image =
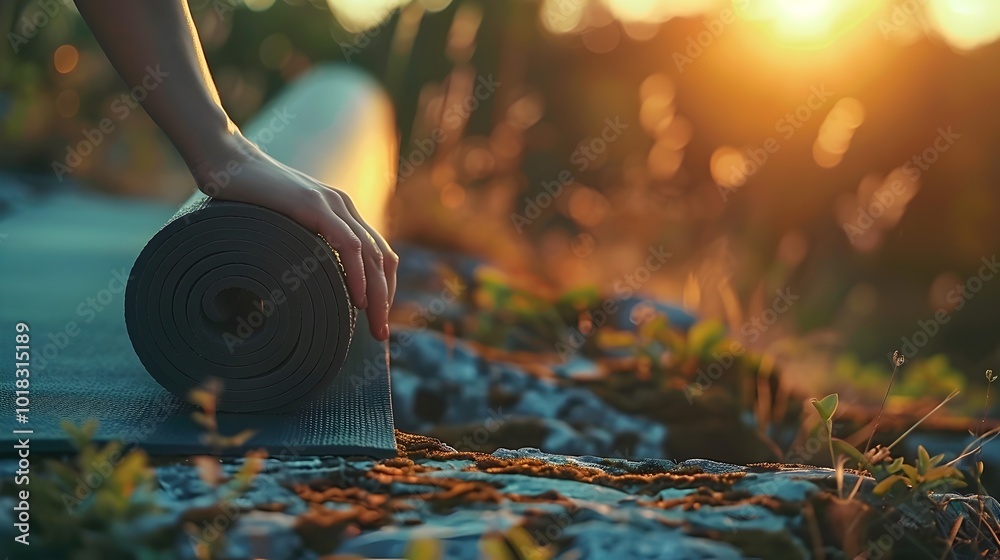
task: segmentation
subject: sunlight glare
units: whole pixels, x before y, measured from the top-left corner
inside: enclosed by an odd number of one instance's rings
[[[546,29],[555,34],[568,33],[576,29],[581,23],[587,3],[582,1],[558,0],[544,0],[541,5],[539,17]]]
[[[871,0],[760,0],[736,5],[740,15],[746,18],[769,22],[773,33],[778,40],[800,45],[824,45],[855,26],[877,7],[878,3]]]
[[[347,31],[358,32],[380,25],[391,16],[392,11],[401,6],[409,3],[408,0],[327,0],[331,10],[339,22]]]
[[[929,20],[932,26],[951,46],[961,50],[971,50],[990,43],[1000,38],[1000,3],[995,0],[930,0],[928,7]]]
[[[641,22],[664,21],[673,17],[688,17],[700,15],[717,9],[726,3],[719,0],[601,0],[615,18],[625,22]]]

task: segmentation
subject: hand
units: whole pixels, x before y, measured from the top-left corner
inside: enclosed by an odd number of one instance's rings
[[[388,339],[388,310],[395,292],[398,257],[380,234],[368,225],[359,214],[348,195],[280,163],[238,134],[218,153],[203,158],[190,168],[201,191],[214,198],[256,204],[279,212],[293,219],[311,231],[322,235],[330,245],[338,251],[345,270],[348,292],[354,304],[360,309],[366,310],[372,335],[379,340]],[[213,181],[212,175],[219,176],[224,170],[230,177],[228,184],[222,188]],[[233,173],[225,170],[235,165],[239,172]]]

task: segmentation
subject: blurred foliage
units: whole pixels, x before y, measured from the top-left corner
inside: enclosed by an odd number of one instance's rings
[[[944,397],[956,389],[964,389],[966,382],[966,375],[952,367],[947,356],[942,353],[925,358],[917,358],[908,364],[895,387],[894,396],[913,398],[933,397]],[[861,363],[855,354],[845,354],[837,358],[832,376],[858,391],[870,394],[879,394],[887,384],[891,370],[887,369],[884,364],[877,362]]]
[[[190,5],[225,106],[239,124],[245,123],[282,87],[315,64],[334,62],[362,67],[380,79],[394,98],[401,138],[401,179],[393,209],[393,238],[485,255],[518,282],[485,275],[474,296],[476,315],[457,327],[461,335],[496,345],[521,328],[521,337],[557,341],[589,320],[604,294],[640,293],[682,303],[705,319],[721,319],[735,338],[743,322],[761,315],[772,290],[789,287],[802,298],[753,348],[758,353],[784,337],[833,332],[849,353],[835,360],[834,374],[861,387],[878,385],[886,372],[872,366],[886,349],[927,334],[926,362],[917,361],[901,382],[899,395],[942,394],[965,371],[981,370],[1000,357],[993,331],[1000,290],[985,280],[974,293],[967,282],[1000,244],[991,209],[1000,204],[997,169],[988,155],[1000,145],[1000,114],[992,109],[1000,75],[983,70],[996,66],[1000,44],[984,40],[967,49],[948,28],[925,34],[916,19],[889,36],[880,26],[892,16],[893,2],[871,2],[866,18],[819,48],[792,48],[755,20],[731,24],[704,45],[697,44],[725,2],[646,24],[625,17],[616,2],[406,1],[368,29],[346,25],[323,0],[193,0]],[[58,10],[24,43],[0,53],[0,168],[47,174],[101,117],[124,88],[71,5],[57,2]],[[178,159],[146,117],[136,112],[73,173],[103,191],[181,199],[178,184],[191,185]],[[908,185],[905,197],[856,238],[843,227],[866,212],[877,192],[934,144],[941,128],[953,127],[961,137]],[[689,349],[657,318],[634,335],[597,327],[598,336],[586,337],[585,352],[599,345],[630,347],[654,369],[666,353],[705,353],[698,330]],[[724,186],[716,165],[725,158],[744,164],[771,137],[781,145],[741,186]],[[815,149],[822,132],[846,118],[857,124],[838,163],[818,166]],[[0,7],[0,22],[17,33],[43,8],[37,0],[15,0]],[[786,138],[777,126],[807,102],[820,84],[833,93]],[[644,283],[628,278],[657,246],[673,256]],[[447,133],[422,166],[412,156],[437,128]],[[923,326],[940,311],[948,320],[930,331]],[[609,142],[609,121],[625,125]],[[476,93],[483,80],[500,84]],[[693,59],[679,66],[677,53]]]
[[[64,423],[63,427],[78,453],[67,463],[49,459],[37,472],[31,474],[30,495],[32,529],[31,546],[41,557],[83,560],[142,558],[146,559],[173,558],[172,549],[180,532],[176,517],[155,504],[154,496],[156,489],[155,476],[146,454],[137,448],[125,449],[119,441],[99,446],[92,441],[97,429],[96,420],[80,426]],[[13,486],[6,485],[8,491],[16,493]]]

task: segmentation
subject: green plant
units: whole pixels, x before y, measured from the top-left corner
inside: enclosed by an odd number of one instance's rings
[[[126,450],[120,441],[99,445],[93,441],[99,424],[93,420],[79,426],[64,421],[62,425],[77,453],[67,462],[46,461],[37,476],[33,476],[30,488],[32,519],[36,521],[38,540],[31,543],[46,557],[78,560],[128,558],[156,559],[173,557],[171,550],[179,532],[177,518],[157,505],[154,498],[156,489],[154,472],[145,453],[137,448]]]
[[[902,457],[897,458],[887,465],[875,467],[876,473],[883,475],[875,477],[880,481],[872,491],[877,495],[883,495],[889,493],[901,481],[907,488],[926,493],[943,488],[956,488],[966,486],[962,473],[956,468],[947,464],[939,465],[944,457],[944,453],[931,457],[923,446],[918,446],[918,453],[916,465],[905,464]]]
[[[209,526],[204,522],[219,515],[230,515],[241,510],[232,503],[252,486],[253,480],[263,467],[268,454],[262,449],[248,452],[241,466],[233,476],[226,476],[218,457],[209,455],[193,456],[191,460],[203,482],[214,492],[215,503],[211,506],[187,513],[185,517],[185,529],[191,536],[196,555],[199,559],[206,560],[217,557],[225,544],[225,533],[206,535]],[[192,413],[193,419],[208,431],[202,435],[202,442],[212,447],[216,454],[225,448],[242,446],[256,434],[254,430],[244,430],[232,436],[224,436],[219,433],[217,417],[217,400],[221,385],[218,380],[210,380],[204,387],[192,390],[189,394],[189,400],[203,409]],[[233,523],[226,523],[227,527],[231,527]]]
[[[828,431],[831,461],[835,468],[839,496],[843,499],[843,476],[845,463],[849,460],[855,461],[860,468],[868,471],[877,482],[874,492],[877,496],[891,493],[901,482],[907,489],[924,493],[943,488],[965,487],[964,477],[960,471],[952,465],[957,460],[941,465],[944,455],[930,456],[922,446],[918,447],[917,463],[913,465],[905,464],[902,456],[891,460],[891,450],[930,416],[959,394],[957,389],[889,445],[871,450],[870,445],[877,428],[897,370],[906,360],[897,350],[893,355],[893,372],[864,450],[860,451],[847,442],[834,437],[832,431],[832,420],[839,401],[838,395],[833,393],[820,400],[812,399],[812,403]],[[848,498],[853,499],[860,487],[861,481],[860,477]]]
[[[505,531],[495,531],[484,534],[479,541],[479,556],[487,560],[548,560],[554,556],[550,547],[539,544],[524,527],[514,526]],[[408,543],[404,557],[408,560],[438,560],[443,557],[443,549],[441,541],[433,538],[419,538]]]
[[[871,432],[865,447],[863,454],[867,454],[871,444],[874,435],[877,430],[882,413],[891,390],[892,384],[899,367],[905,362],[905,357],[897,351],[894,351],[892,359],[893,367],[893,371],[878,412]]]
[[[827,430],[828,436],[829,449],[831,458],[831,464],[837,465],[837,460],[834,453],[834,447],[833,424],[832,419],[839,403],[839,394],[833,393],[820,400],[815,399],[811,399],[812,404],[818,413]]]
[[[217,456],[223,449],[242,446],[255,435],[255,431],[247,429],[231,436],[225,436],[219,433],[217,418],[217,408],[218,394],[221,389],[221,383],[216,379],[210,379],[203,387],[194,389],[189,392],[188,399],[191,403],[201,407],[201,411],[192,412],[192,419],[206,430],[206,433],[201,435],[201,441],[212,448]]]

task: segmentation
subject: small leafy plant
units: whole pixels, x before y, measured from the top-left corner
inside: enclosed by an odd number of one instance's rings
[[[891,458],[891,450],[924,421],[957,395],[956,390],[888,446],[871,449],[871,444],[898,368],[905,363],[905,357],[897,351],[892,356],[893,373],[864,450],[860,451],[849,443],[833,436],[833,419],[839,400],[838,394],[834,393],[818,400],[813,398],[811,402],[825,425],[828,433],[831,462],[837,470],[838,494],[843,498],[842,484],[844,463],[852,459],[861,469],[868,471],[877,482],[873,492],[877,495],[893,494],[901,487],[915,492],[926,493],[937,490],[945,490],[967,486],[959,469],[953,466],[956,461],[969,453],[965,453],[949,463],[941,464],[944,454],[931,457],[923,446],[918,446],[917,464],[911,465],[904,463],[903,457]],[[848,498],[853,498],[862,483],[860,478]],[[978,440],[983,440],[984,433]]]
[[[98,421],[92,420],[80,426],[64,421],[62,426],[77,451],[67,462],[48,460],[37,475],[33,474],[30,487],[32,519],[37,521],[37,541],[33,530],[31,545],[39,557],[79,559],[112,559],[125,558],[164,559],[173,557],[171,550],[179,532],[175,518],[156,504],[154,497],[156,489],[154,472],[145,453],[136,448],[126,450],[121,442],[112,442],[102,445],[93,442],[98,426]]]
[[[882,475],[873,491],[877,495],[883,495],[888,493],[901,481],[907,488],[926,493],[942,488],[950,489],[966,486],[961,472],[953,466],[940,464],[944,457],[944,453],[931,457],[922,444],[918,449],[918,453],[916,465],[905,464],[902,457],[898,457],[887,465],[875,467],[875,471]]]

